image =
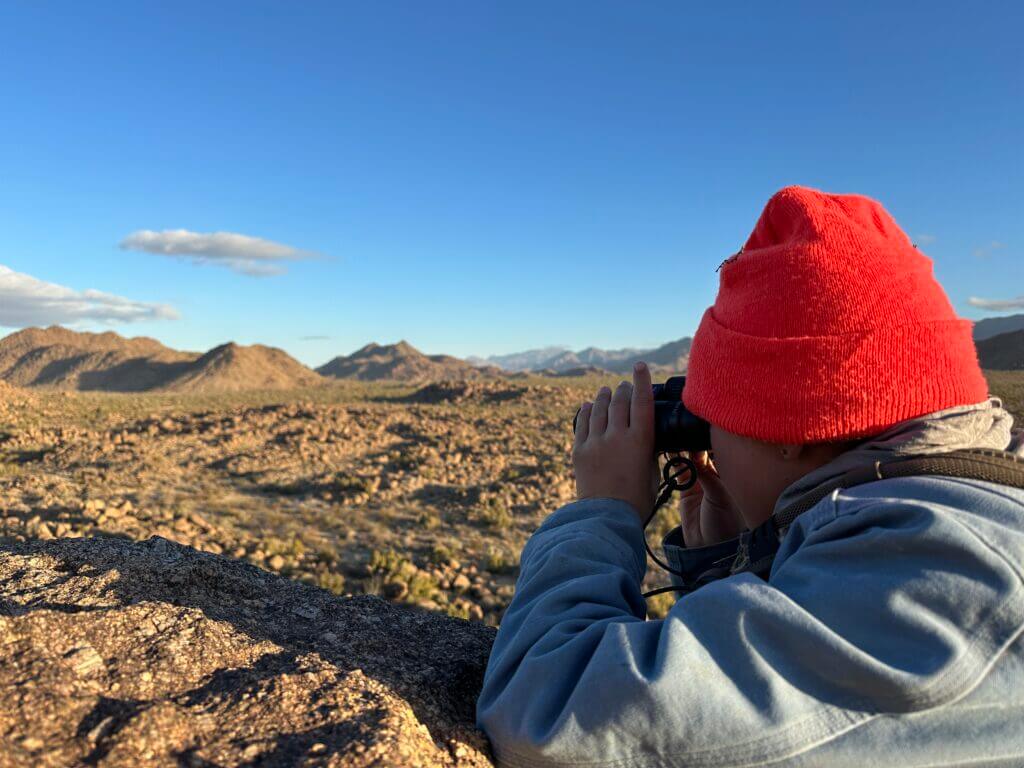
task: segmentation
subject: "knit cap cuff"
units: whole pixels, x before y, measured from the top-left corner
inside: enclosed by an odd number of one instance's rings
[[[988,387],[977,361],[970,320],[957,319],[873,328],[837,335],[776,338],[752,336],[731,330],[718,323],[712,307],[706,310],[691,350],[683,399],[686,407],[700,417],[728,431],[769,442],[798,444],[848,439],[875,434],[903,420],[964,403],[979,402],[987,397]]]

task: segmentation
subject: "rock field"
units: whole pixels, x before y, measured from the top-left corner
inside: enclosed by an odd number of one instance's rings
[[[542,518],[575,495],[571,466],[571,418],[579,402],[597,387],[495,381],[451,382],[414,387],[343,384],[293,393],[205,397],[42,392],[4,388],[0,412],[0,537],[19,541],[101,535],[143,540],[153,535],[242,561],[343,594],[373,593],[391,600],[496,625],[512,594],[519,549]]]

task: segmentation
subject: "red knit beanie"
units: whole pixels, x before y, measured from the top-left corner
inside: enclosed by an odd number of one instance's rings
[[[683,401],[690,411],[727,431],[775,443],[802,443],[839,440],[876,434],[905,419],[954,406],[982,402],[989,395],[972,340],[972,322],[957,318],[945,293],[932,274],[932,261],[918,250],[878,202],[859,195],[837,195],[795,186],[781,189],[768,202],[745,246],[721,266],[719,291],[713,306],[706,310],[692,343]]]

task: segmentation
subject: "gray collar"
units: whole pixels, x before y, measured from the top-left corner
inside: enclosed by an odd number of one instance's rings
[[[778,511],[806,493],[856,467],[907,455],[927,455],[971,448],[985,448],[1005,450],[1024,456],[1024,432],[1013,429],[1013,416],[1002,407],[1002,401],[995,396],[981,403],[954,407],[906,420],[875,436],[866,439],[827,464],[809,473],[786,488],[777,500],[774,511]]]

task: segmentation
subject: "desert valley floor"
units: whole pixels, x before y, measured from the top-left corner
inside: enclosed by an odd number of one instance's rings
[[[619,379],[588,377],[560,379],[483,380],[419,385],[346,381],[300,390],[223,394],[113,394],[19,389],[0,383],[0,540],[103,535],[143,539],[155,534],[343,593],[365,593],[496,625],[513,592],[519,551],[542,518],[575,496],[570,458],[572,414],[602,384],[614,385]],[[989,373],[993,392],[1024,422],[1024,373]],[[663,511],[647,533],[653,543],[677,521],[675,507]],[[673,600],[667,594],[652,602],[651,615],[663,613]],[[665,584],[662,573],[651,567],[648,585]]]

